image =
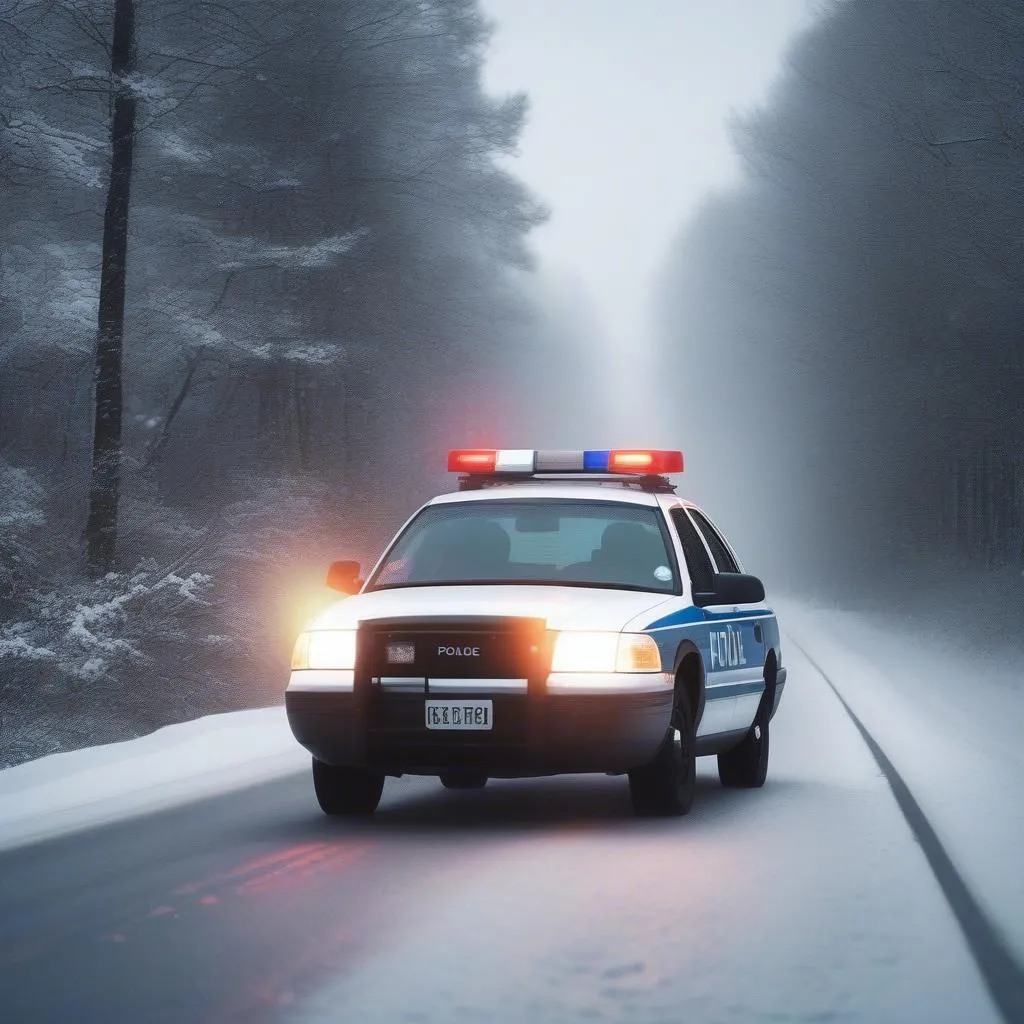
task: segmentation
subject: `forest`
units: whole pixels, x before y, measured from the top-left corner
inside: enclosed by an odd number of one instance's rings
[[[822,5],[819,19],[793,42],[769,98],[758,110],[737,112],[732,132],[744,165],[742,185],[711,197],[682,234],[659,287],[660,344],[675,387],[674,409],[681,436],[700,438],[701,460],[691,460],[687,473],[774,577],[792,587],[894,595],[893,584],[925,591],[940,577],[979,583],[1024,619],[1024,401],[1024,178],[1024,6],[1014,0],[911,3],[894,0],[845,0]]]
[[[525,395],[544,392],[520,370],[547,344],[532,293],[528,234],[548,213],[501,162],[516,150],[527,107],[525,96],[489,97],[480,82],[490,28],[473,0],[349,0],[327,4],[256,0],[0,0],[0,732],[0,765],[74,746],[123,738],[194,714],[280,702],[291,640],[303,615],[324,598],[323,571],[331,557],[371,558],[402,519],[444,479],[444,448],[483,443],[516,426]]]

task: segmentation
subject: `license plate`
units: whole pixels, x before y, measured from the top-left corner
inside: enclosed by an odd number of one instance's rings
[[[478,700],[426,700],[425,705],[425,720],[426,728],[432,730],[491,730],[493,726],[493,714],[492,699],[480,699]]]

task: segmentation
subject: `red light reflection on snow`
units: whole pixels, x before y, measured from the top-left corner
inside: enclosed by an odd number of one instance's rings
[[[337,841],[301,844],[248,860],[224,872],[203,880],[188,883],[175,890],[177,896],[192,896],[203,893],[199,902],[206,905],[217,902],[222,898],[212,893],[231,891],[239,895],[279,891],[300,885],[312,878],[327,872],[341,870],[361,858],[372,847],[370,842],[358,843]]]

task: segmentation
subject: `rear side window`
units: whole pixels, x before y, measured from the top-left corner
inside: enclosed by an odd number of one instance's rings
[[[691,509],[690,512],[701,531],[714,557],[720,572],[737,573],[739,569],[724,541],[719,534],[702,513],[695,509]]]
[[[708,554],[694,525],[683,508],[671,509],[672,520],[676,528],[684,553],[691,581],[693,591],[697,593],[708,593],[712,591],[714,570]]]

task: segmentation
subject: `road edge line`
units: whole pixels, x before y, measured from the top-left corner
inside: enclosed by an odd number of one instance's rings
[[[837,686],[804,646],[787,630],[788,638],[826,682],[861,736],[887,781],[895,799],[951,909],[972,957],[993,1002],[1006,1024],[1016,1024],[1024,1020],[1024,966],[1017,959],[1003,932],[980,905],[946,851],[945,847],[897,769],[843,697]]]

